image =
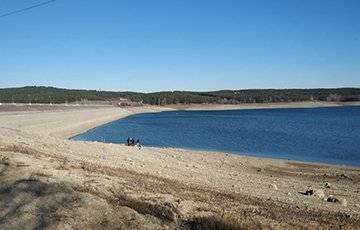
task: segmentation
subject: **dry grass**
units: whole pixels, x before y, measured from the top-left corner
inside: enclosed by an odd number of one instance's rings
[[[149,201],[147,201],[143,199],[136,199],[124,196],[124,197],[119,198],[119,202],[118,200],[119,205],[128,207],[144,215],[151,215],[156,217],[160,219],[161,220],[169,221],[173,221],[177,219],[178,215],[178,211],[175,207],[175,206],[170,203],[164,202],[166,203],[157,203]]]
[[[241,220],[235,217],[225,214],[220,215],[222,216],[215,214],[208,216],[201,216],[195,217],[187,222],[188,225],[191,230],[223,230],[256,229],[262,229],[264,226],[257,222],[252,219],[241,219]]]
[[[231,194],[213,191],[203,187],[185,184],[175,180],[163,178],[152,175],[139,173],[124,169],[120,169],[86,161],[71,161],[63,156],[42,153],[25,145],[20,144],[16,145],[9,145],[0,147],[0,151],[24,153],[34,158],[43,157],[54,160],[59,165],[57,169],[72,170],[82,176],[96,178],[96,183],[93,185],[86,182],[77,184],[71,186],[75,192],[86,193],[101,198],[106,202],[116,208],[127,207],[145,216],[151,216],[165,224],[179,225],[179,229],[249,229],[272,228],[268,226],[279,226],[283,228],[293,227],[298,229],[307,226],[306,221],[324,224],[325,226],[334,225],[342,227],[349,227],[356,226],[359,221],[355,218],[344,216],[339,212],[330,212],[326,214],[312,210],[303,210],[270,200],[266,201],[240,194]],[[35,173],[28,179],[37,180],[50,176],[43,173]],[[0,154],[0,164],[7,165],[11,164],[8,156]],[[188,209],[182,210],[180,205],[181,201],[192,202]],[[109,179],[114,186],[110,189],[98,185],[108,183]],[[170,202],[165,202],[165,197],[171,197]],[[212,213],[204,217],[203,213]]]
[[[9,166],[10,165],[10,161],[9,157],[5,156],[0,156],[0,164],[2,164],[6,166]]]
[[[44,177],[42,178],[47,178],[51,177],[51,175],[41,172],[32,172],[29,177],[29,180],[39,180],[37,179]]]
[[[109,176],[126,187],[130,193],[137,194],[148,193],[162,195],[170,195],[181,200],[191,200],[196,202],[194,211],[185,217],[179,217],[177,209],[161,203],[161,198],[154,202],[136,198],[136,199],[125,196],[118,196],[119,192],[113,193],[111,197],[106,197],[99,191],[94,191],[94,187],[84,187],[77,191],[88,192],[106,199],[113,204],[115,196],[115,204],[121,206],[126,206],[142,214],[154,216],[164,221],[168,221],[178,219],[187,222],[196,229],[206,229],[214,226],[221,229],[247,229],[251,226],[261,226],[266,228],[270,224],[284,228],[297,226],[297,229],[305,227],[307,221],[316,222],[327,225],[350,226],[354,225],[359,220],[344,215],[340,212],[330,212],[325,214],[320,211],[310,210],[304,210],[285,204],[269,200],[263,200],[239,194],[232,194],[216,192],[199,187],[191,186],[172,180],[145,174],[138,173],[122,169],[118,169],[86,162],[71,166],[74,168],[80,168],[88,172],[97,174],[100,178],[104,175]],[[196,217],[198,213],[203,211],[202,206],[198,209],[195,208],[202,204],[207,204],[204,211],[214,213],[213,217]],[[260,224],[253,220],[262,220]],[[121,177],[121,182],[116,179]],[[250,208],[254,206],[258,209]],[[224,216],[222,213],[228,213]]]
[[[57,169],[62,170],[68,170],[70,169],[69,164],[69,160],[65,157],[64,157],[58,161],[60,161],[59,163],[59,167],[58,165]]]
[[[0,151],[3,152],[7,152],[20,153],[32,156],[38,159],[41,157],[47,155],[35,149],[19,144],[0,144]]]

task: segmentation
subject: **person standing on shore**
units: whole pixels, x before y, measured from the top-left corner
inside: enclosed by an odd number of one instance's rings
[[[137,138],[136,145],[140,150],[142,147],[140,143],[140,140],[138,139]]]

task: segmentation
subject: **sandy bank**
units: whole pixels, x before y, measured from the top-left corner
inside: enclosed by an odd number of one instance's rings
[[[164,111],[170,109],[149,106],[139,107],[132,107],[122,108],[110,106],[76,106],[78,107],[70,106],[65,107],[63,106],[57,106],[53,111],[51,106],[41,106],[40,109],[34,110],[33,108],[26,111],[9,111],[1,113],[0,114],[1,127],[10,127],[14,129],[17,129],[31,133],[41,134],[63,138],[68,138],[74,135],[84,132],[89,129],[93,128],[102,124],[116,120],[130,115],[136,113]]]
[[[346,228],[355,228],[360,225],[360,200],[359,195],[360,169],[355,168],[256,158],[219,153],[211,153],[176,149],[146,148],[140,149],[121,145],[90,142],[79,142],[67,140],[68,137],[98,125],[135,113],[142,112],[161,111],[166,108],[146,107],[136,108],[98,108],[57,111],[0,113],[0,227],[19,227],[21,223],[36,227],[61,228],[67,227],[80,228],[158,228],[188,229],[195,226],[204,226],[209,223],[229,226],[281,228],[323,227]],[[318,196],[307,196],[299,193],[310,189],[322,191]],[[340,201],[335,203],[323,201],[331,194]]]
[[[309,108],[328,107],[351,106],[360,106],[360,102],[325,102],[315,101],[313,102],[303,102],[281,103],[259,103],[237,104],[201,104],[179,105],[170,105],[169,107],[174,109],[191,110],[226,110],[249,109],[255,109],[290,108]]]

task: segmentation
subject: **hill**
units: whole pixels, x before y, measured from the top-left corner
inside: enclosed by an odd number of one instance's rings
[[[66,89],[50,87],[27,86],[18,88],[6,88],[0,89],[0,102],[5,103],[27,103],[31,101],[33,103],[70,103],[83,100],[94,101],[115,101],[124,98],[137,102],[141,102],[145,104],[159,105],[174,104],[188,104],[192,103],[196,104],[203,103],[234,104],[245,103],[265,103],[288,102],[313,101],[360,101],[360,88],[332,88],[326,89],[322,88],[314,89],[259,89],[237,90],[226,90],[203,92],[181,91],[172,91],[148,93],[126,92],[87,90]]]

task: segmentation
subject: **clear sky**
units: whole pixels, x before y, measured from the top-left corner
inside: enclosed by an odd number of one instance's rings
[[[185,0],[57,0],[56,2],[20,13],[0,18],[0,88],[30,85],[40,85],[60,87],[111,90],[126,90],[147,92],[165,90],[205,90],[259,88],[303,88],[326,87],[360,87],[360,0]],[[0,15],[41,2],[41,0],[0,0]]]

